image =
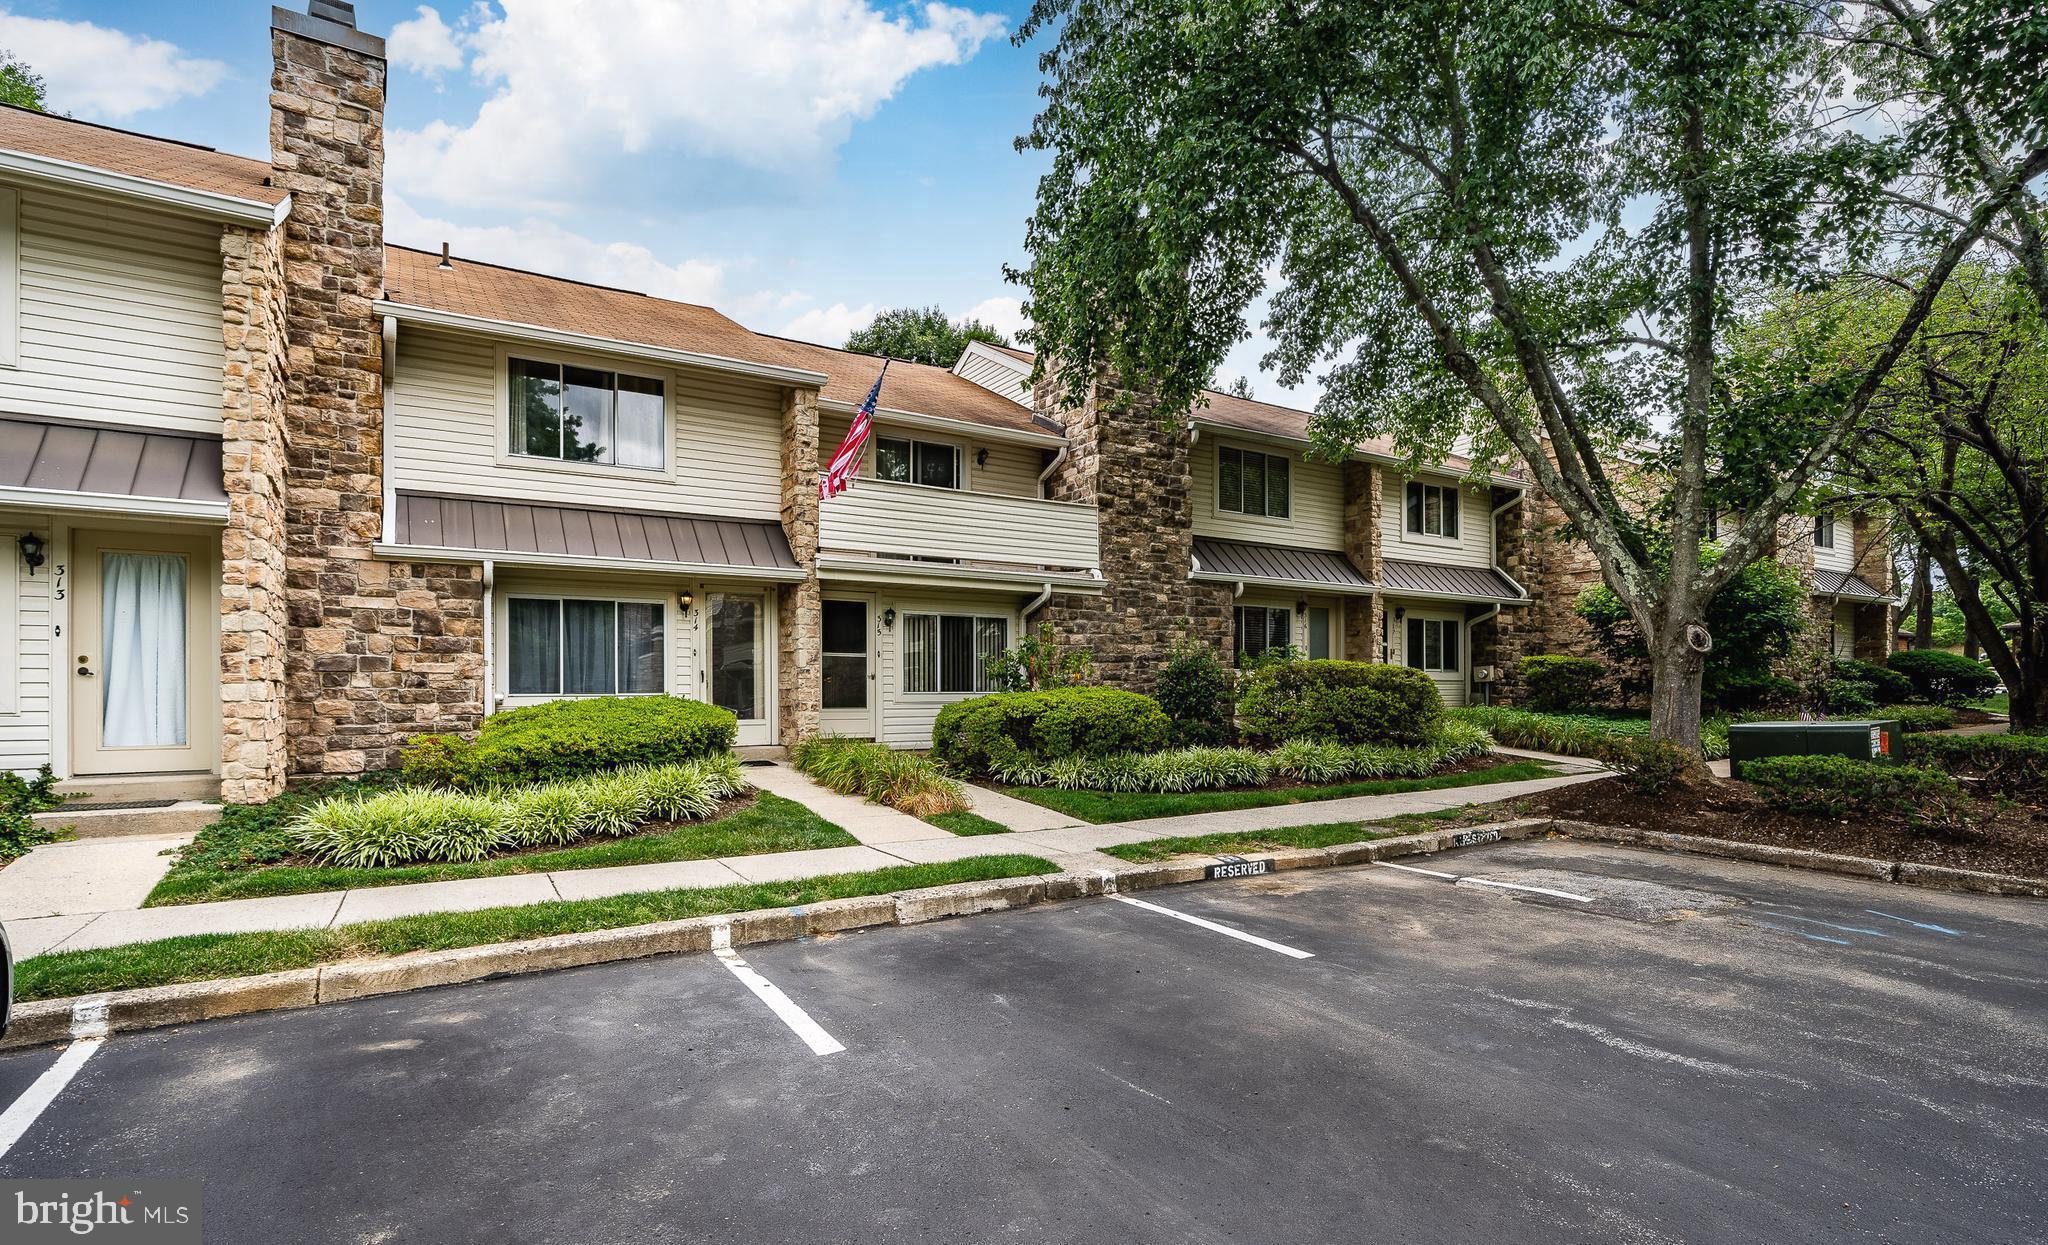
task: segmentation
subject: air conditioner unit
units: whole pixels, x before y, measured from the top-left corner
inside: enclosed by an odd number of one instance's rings
[[[1472,676],[1475,683],[1480,684],[1490,684],[1499,680],[1499,667],[1492,665],[1482,665],[1474,668]]]

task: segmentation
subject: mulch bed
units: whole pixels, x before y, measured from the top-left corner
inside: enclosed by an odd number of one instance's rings
[[[1542,815],[1612,825],[1875,858],[2048,879],[2048,806],[2039,801],[2000,808],[1987,800],[1977,802],[1985,820],[1971,830],[1932,830],[1912,827],[1901,818],[1840,820],[1787,813],[1771,808],[1745,784],[1724,780],[1659,796],[1642,796],[1618,779],[1562,787],[1514,803],[1521,815]]]

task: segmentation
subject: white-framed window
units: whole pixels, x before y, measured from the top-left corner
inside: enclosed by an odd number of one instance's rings
[[[1410,617],[1406,621],[1406,664],[1410,667],[1427,671],[1455,672],[1460,669],[1460,647],[1461,625],[1455,620]]]
[[[666,386],[660,378],[558,361],[510,356],[506,358],[507,395],[507,452],[514,457],[660,471],[666,467]]]
[[[507,693],[512,696],[570,697],[574,696],[657,694],[666,691],[665,607],[661,602],[517,595],[507,599]]]
[[[1273,649],[1285,649],[1293,644],[1293,626],[1291,613],[1286,607],[1250,605],[1234,606],[1235,650],[1239,664]]]
[[[933,487],[956,489],[963,488],[959,447],[948,443],[923,441],[906,438],[877,436],[875,443],[875,472],[877,478],[902,483],[912,483]]]
[[[1406,532],[1413,534],[1455,539],[1459,538],[1460,498],[1457,486],[1442,486],[1411,481],[1406,485]]]
[[[1008,621],[1005,617],[958,614],[907,613],[902,617],[904,690],[912,694],[951,693],[977,693],[991,690],[986,661],[1007,650]]]
[[[1285,455],[1270,454],[1219,445],[1217,453],[1217,508],[1221,511],[1272,518],[1289,518],[1290,512],[1291,460]]]
[[[1813,542],[1816,549],[1835,549],[1835,522],[1831,516],[1821,515],[1815,517]]]

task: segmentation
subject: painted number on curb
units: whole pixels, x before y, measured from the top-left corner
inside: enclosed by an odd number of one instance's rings
[[[1273,873],[1273,862],[1269,859],[1248,859],[1232,856],[1223,856],[1221,863],[1208,866],[1204,877],[1209,880],[1255,876]]]
[[[1450,843],[1458,848],[1499,841],[1502,837],[1498,829],[1481,829],[1457,832],[1450,837]]]

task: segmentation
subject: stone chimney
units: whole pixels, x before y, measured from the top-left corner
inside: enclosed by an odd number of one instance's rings
[[[1051,623],[1060,642],[1088,649],[1105,685],[1149,693],[1171,647],[1185,637],[1211,644],[1226,661],[1233,641],[1229,588],[1190,580],[1192,544],[1191,439],[1186,423],[1168,427],[1158,418],[1151,396],[1123,388],[1114,377],[1097,378],[1078,407],[1069,405],[1055,368],[1034,392],[1034,410],[1064,426],[1071,452],[1047,485],[1050,499],[1093,503],[1099,508],[1101,564],[1106,590],[1100,596],[1057,593],[1026,626]]]

